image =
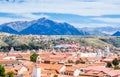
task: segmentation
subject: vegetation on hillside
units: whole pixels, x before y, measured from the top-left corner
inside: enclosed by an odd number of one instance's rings
[[[92,46],[97,48],[101,48],[106,46],[110,46],[111,48],[112,45],[105,42],[101,40],[97,37],[81,37],[83,38],[79,38],[80,45],[85,46]]]
[[[103,41],[116,47],[120,47],[120,37],[112,37],[108,38],[101,38],[99,39]]]
[[[7,34],[7,35],[2,33],[1,35],[0,33],[0,51],[9,51],[11,48],[12,47],[16,50],[18,51],[21,50],[19,51],[24,50],[29,50],[27,49],[31,50],[46,49],[52,49],[53,47],[53,46],[61,44],[80,44],[80,46],[90,46],[98,48],[102,48],[106,46],[114,47],[119,48],[120,46],[120,37],[114,37],[110,36],[110,37],[108,36],[104,37],[106,36],[102,37],[88,37],[72,36],[45,36],[29,35],[15,35]]]

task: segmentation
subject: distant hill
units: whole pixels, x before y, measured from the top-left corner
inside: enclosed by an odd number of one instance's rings
[[[103,35],[111,35],[117,31],[119,31],[120,29],[120,27],[114,27],[107,26],[103,27],[84,27],[79,29],[85,31],[89,32],[90,35],[100,36]]]
[[[38,48],[45,49],[46,47],[50,47],[50,48],[57,44],[64,43],[68,44],[70,43],[74,43],[72,42],[80,44],[80,46],[91,46],[97,48],[104,48],[106,46],[120,48],[120,37],[105,36],[93,37],[88,37],[72,36],[47,36],[31,35],[16,35],[5,33],[0,33],[0,48],[1,46],[0,50],[4,49],[5,51],[11,49],[9,48],[13,47],[17,50],[24,50],[31,49],[29,50],[34,49],[40,49]]]
[[[98,39],[100,40],[107,43],[119,48],[120,48],[120,37],[114,37],[110,36],[112,37],[103,37]]]
[[[43,35],[89,35],[89,33],[82,31],[80,31],[73,26],[67,23],[60,23],[44,18],[39,18],[41,19],[30,21],[31,22],[24,21],[20,21],[7,23],[0,25],[0,32],[4,32],[16,34],[28,34]]]
[[[120,31],[116,31],[118,32],[116,32],[111,36],[120,36]]]

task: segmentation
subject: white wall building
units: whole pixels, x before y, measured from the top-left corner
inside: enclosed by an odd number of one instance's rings
[[[36,62],[35,68],[33,70],[33,76],[31,77],[41,77],[41,68],[37,67],[37,64],[41,63],[41,58],[42,57],[38,56]]]
[[[41,77],[41,68],[35,67],[33,70],[33,76],[31,77]]]
[[[97,55],[97,53],[80,53],[80,57],[96,57]]]
[[[74,77],[75,77],[79,76],[80,72],[80,70],[76,69],[73,74]]]

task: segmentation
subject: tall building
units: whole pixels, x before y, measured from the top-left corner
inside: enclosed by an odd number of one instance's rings
[[[111,52],[110,53],[110,49],[107,45],[104,50],[104,56],[106,56],[110,54]]]
[[[41,68],[38,67],[37,64],[41,63],[41,59],[39,55],[36,60],[35,68],[33,70],[33,76],[31,77],[41,77]]]
[[[36,63],[39,63],[37,64],[41,63],[41,57],[39,55],[36,60]]]

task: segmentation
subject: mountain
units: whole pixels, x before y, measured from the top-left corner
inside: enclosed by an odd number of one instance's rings
[[[120,36],[120,31],[116,31],[118,32],[116,32],[111,36]]]
[[[99,35],[97,36],[102,35],[111,35],[117,31],[119,31],[120,29],[120,27],[113,27],[108,26],[104,27],[84,27],[79,29],[82,30],[86,31],[90,33],[90,35]]]
[[[26,21],[15,21],[17,22],[12,22],[3,24],[2,26],[7,26],[18,32],[22,31],[23,30],[28,27],[29,27],[30,23]]]
[[[67,23],[58,23],[51,20],[44,18],[40,18],[42,19],[39,19],[35,21],[32,22],[33,24],[27,28],[20,32],[20,34],[34,34],[49,35],[84,35],[84,33],[82,32],[80,32],[75,28],[71,25]]]
[[[89,35],[89,33],[82,31],[80,31],[73,26],[67,23],[60,23],[44,18],[39,18],[41,19],[31,21],[27,22],[29,21],[19,21],[7,23],[0,25],[0,32],[4,32],[16,34],[27,34],[42,35]]]
[[[103,33],[100,31],[94,30],[96,29],[86,28],[78,28],[78,30],[83,31],[89,33],[89,35],[93,36],[97,36],[108,35],[104,33]]]
[[[16,33],[18,32],[8,26],[4,25],[1,25],[0,28],[0,32],[5,32],[14,34],[18,34]]]

